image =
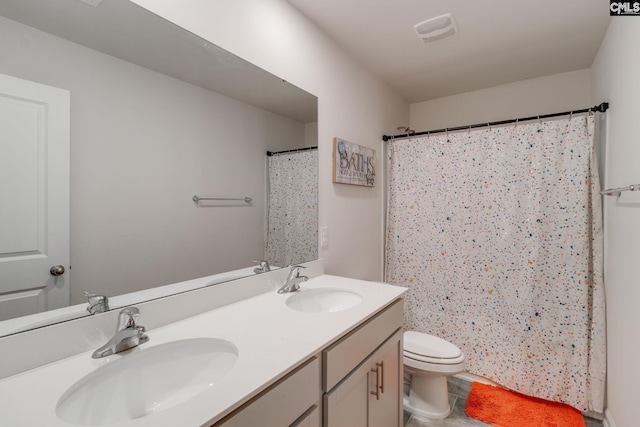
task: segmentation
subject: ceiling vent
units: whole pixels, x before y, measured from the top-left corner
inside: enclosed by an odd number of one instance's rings
[[[458,31],[457,26],[453,17],[450,13],[444,15],[438,16],[414,25],[414,28],[421,40],[425,43],[432,42],[446,37],[455,35]]]

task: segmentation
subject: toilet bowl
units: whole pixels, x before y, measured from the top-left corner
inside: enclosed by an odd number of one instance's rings
[[[457,346],[445,340],[435,336],[413,331],[404,331],[403,360],[406,374],[411,375],[411,383],[408,395],[403,396],[404,409],[415,416],[430,419],[444,419],[451,413],[448,397],[447,377],[464,371],[465,365],[465,356]]]

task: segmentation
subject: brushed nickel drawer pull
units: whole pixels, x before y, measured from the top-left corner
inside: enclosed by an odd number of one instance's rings
[[[370,391],[370,395],[371,394],[376,396],[376,400],[380,400],[380,396],[379,389],[380,389],[379,385],[380,379],[380,375],[379,364],[375,364],[377,365],[375,369],[371,369],[370,371],[376,374],[376,378],[375,391]]]

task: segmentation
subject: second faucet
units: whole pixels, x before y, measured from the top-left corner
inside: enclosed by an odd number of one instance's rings
[[[285,293],[292,292],[296,291],[300,289],[300,284],[308,280],[308,276],[300,276],[300,269],[307,267],[300,265],[296,265],[291,267],[291,269],[287,278],[284,284],[278,291],[279,294]]]

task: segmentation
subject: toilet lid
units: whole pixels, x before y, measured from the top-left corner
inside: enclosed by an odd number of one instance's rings
[[[404,351],[431,358],[446,359],[451,359],[460,357],[462,354],[461,350],[453,344],[445,340],[438,337],[414,331],[404,331]]]

